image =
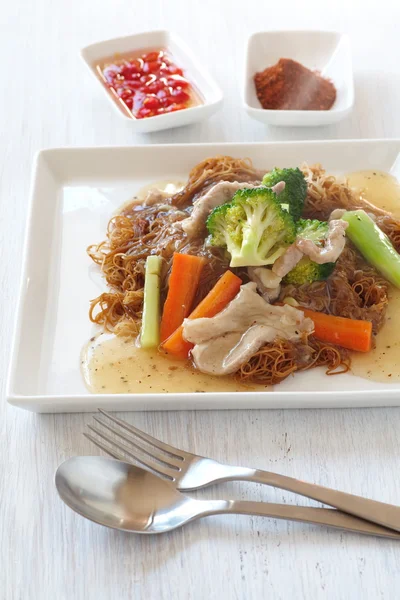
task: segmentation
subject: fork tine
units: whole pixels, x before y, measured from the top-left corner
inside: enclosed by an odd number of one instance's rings
[[[84,432],[83,435],[88,439],[95,445],[101,449],[106,453],[114,458],[119,460],[126,461],[126,455],[121,452],[115,451],[117,450],[112,450],[104,444],[89,433]],[[169,476],[165,474],[165,475],[154,469],[151,466],[152,471],[157,473],[157,475],[165,476],[168,480],[172,481],[173,479]],[[136,462],[138,462],[147,469],[147,465],[140,460],[139,458],[135,458]],[[129,452],[126,453],[130,454]]]
[[[126,454],[142,465],[155,472],[159,475],[166,477],[171,480],[174,480],[174,471],[147,459],[137,454],[132,452],[123,444],[121,444],[109,438],[105,433],[101,431],[97,428],[89,424],[86,426],[114,447],[116,446],[119,450],[121,450]],[[126,460],[124,457],[122,460]]]
[[[108,454],[109,455],[116,459],[124,461],[125,460],[125,456],[121,453],[114,450],[112,450],[104,444],[89,433],[84,432],[83,435],[98,447]]]
[[[94,415],[93,419],[98,423],[109,430],[113,433],[120,437],[129,444],[133,446],[150,457],[159,461],[163,464],[169,467],[178,471],[182,461],[178,461],[168,455],[168,457],[165,453],[161,453],[156,450],[150,451],[134,441],[129,437],[111,425],[108,424]]]
[[[184,451],[159,440],[137,428],[118,418],[112,415],[103,409],[99,408],[99,412],[130,432],[136,435],[143,440],[172,455],[181,460],[183,460],[191,454]]]

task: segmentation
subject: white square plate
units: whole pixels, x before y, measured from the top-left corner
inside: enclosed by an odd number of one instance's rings
[[[354,104],[354,90],[350,42],[347,35],[335,32],[321,31],[266,31],[253,34],[248,40],[244,84],[244,104],[248,114],[253,118],[267,124],[282,126],[315,126],[331,124],[339,121],[349,114]],[[322,76],[332,80],[337,90],[337,98],[331,109],[323,111],[291,110],[273,110],[263,109],[257,97],[253,78],[255,74],[277,63],[280,58],[289,58],[299,62],[309,69],[321,71]]]
[[[141,186],[152,182],[186,178],[190,169],[206,157],[221,154],[251,158],[259,168],[268,168],[277,165],[296,166],[305,161],[322,163],[329,172],[339,174],[362,169],[377,169],[390,171],[400,151],[400,140],[344,141],[235,144],[205,144],[45,150],[38,155],[35,168],[20,299],[8,386],[8,400],[11,404],[37,412],[93,411],[99,406],[111,410],[325,407],[376,406],[400,405],[400,384],[377,383],[347,374],[328,378],[322,368],[298,374],[267,392],[92,395],[85,389],[79,367],[81,349],[93,332],[88,316],[89,301],[106,288],[86,254],[86,247],[91,243],[103,239],[109,217],[122,203],[130,199]]]
[[[108,100],[119,115],[130,122],[135,132],[152,132],[190,124],[208,118],[220,108],[223,97],[222,92],[211,76],[200,63],[185,43],[177,36],[168,31],[162,30],[141,33],[96,43],[81,49],[81,56],[97,83],[97,88]],[[197,89],[202,97],[203,104],[178,111],[141,119],[133,119],[119,107],[115,100],[108,91],[96,72],[96,65],[118,53],[124,54],[138,50],[155,49],[165,48],[169,50],[179,66],[183,69],[189,79]]]

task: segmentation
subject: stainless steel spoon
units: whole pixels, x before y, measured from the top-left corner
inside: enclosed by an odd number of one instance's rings
[[[183,494],[167,481],[143,469],[128,463],[104,457],[73,457],[60,465],[56,472],[55,479],[56,487],[61,498],[71,509],[90,520],[105,526],[126,531],[145,534],[154,534],[170,531],[198,518],[211,515],[232,513],[237,514],[256,515],[326,525],[351,531],[396,539],[400,539],[400,533],[333,509],[305,507],[246,501],[220,500],[197,500]]]

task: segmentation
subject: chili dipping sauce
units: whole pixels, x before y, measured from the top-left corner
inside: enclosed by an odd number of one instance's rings
[[[201,104],[202,100],[199,93],[186,76],[182,68],[177,65],[168,50],[164,49],[142,50],[122,55],[118,55],[95,66],[98,74],[122,110],[132,118],[141,119],[177,111]]]

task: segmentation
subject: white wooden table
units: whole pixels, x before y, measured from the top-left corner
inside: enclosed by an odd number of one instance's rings
[[[65,2],[15,0],[3,3],[0,13],[1,96],[0,215],[0,347],[1,387],[3,397],[17,297],[31,165],[34,153],[42,147],[70,145],[127,145],[141,143],[233,141],[385,137],[400,137],[399,3],[394,0],[338,0],[331,2],[284,0],[275,3],[258,0],[195,1],[154,0],[150,2],[77,0]],[[0,598],[8,600],[48,599],[52,600],[205,599],[354,599],[399,598],[400,547],[398,543],[261,518],[233,517],[210,518],[169,535],[155,538],[130,536],[101,528],[75,515],[58,500],[52,480],[57,464],[72,455],[95,453],[92,445],[80,434],[91,415],[35,415],[4,405],[0,407]],[[171,442],[220,459],[273,470],[394,503],[400,503],[400,409],[375,409],[371,410],[189,412],[124,414],[140,427]],[[133,136],[129,123],[117,118],[86,72],[78,56],[79,48],[95,40],[156,28],[171,28],[186,39],[220,82],[226,98],[223,110],[206,123],[147,136]],[[249,33],[264,28],[321,28],[348,31],[353,43],[356,92],[356,108],[347,120],[336,126],[313,129],[268,129],[249,119],[239,105],[244,45]],[[211,498],[227,496],[293,502],[289,493],[243,484],[232,484],[205,491],[200,495]]]

